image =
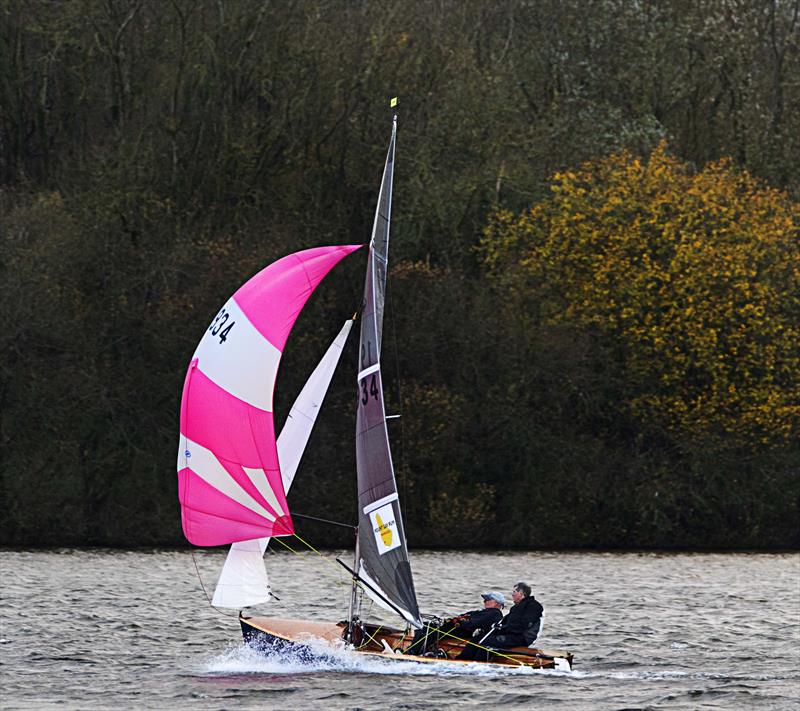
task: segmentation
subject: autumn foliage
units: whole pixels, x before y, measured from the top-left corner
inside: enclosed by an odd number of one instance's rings
[[[800,547],[800,428],[798,424],[798,205],[800,191],[800,65],[797,2],[718,0],[711,2],[408,0],[401,2],[126,0],[0,0],[0,312],[0,545],[167,545],[182,543],[175,460],[180,399],[186,367],[209,320],[244,280],[283,254],[319,245],[361,243],[369,239],[391,121],[388,97],[400,96],[383,371],[392,449],[411,547]],[[290,496],[292,511],[350,523],[356,515],[353,388],[358,358],[350,336]],[[362,302],[364,251],[341,263],[310,300],[286,346],[274,399],[279,424],[340,325]],[[302,519],[304,539],[349,547],[350,531]]]
[[[507,211],[497,211],[482,241],[483,256],[495,279],[541,324],[572,324],[594,331],[614,344],[611,353],[624,374],[623,401],[630,415],[643,424],[680,435],[761,444],[786,442],[800,433],[800,205],[722,160],[696,171],[670,155],[663,142],[646,161],[622,152],[555,175],[550,197],[517,216]]]

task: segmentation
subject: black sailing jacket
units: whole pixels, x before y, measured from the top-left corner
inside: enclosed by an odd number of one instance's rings
[[[505,617],[498,631],[499,634],[508,635],[517,634],[531,636],[535,639],[539,630],[541,617],[543,613],[543,607],[532,595],[523,599],[518,603],[512,606],[508,613]]]

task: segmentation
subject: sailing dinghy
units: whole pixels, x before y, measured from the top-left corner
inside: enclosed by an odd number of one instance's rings
[[[315,248],[291,254],[263,269],[232,296],[212,321],[191,359],[185,380],[181,407],[178,473],[183,530],[189,542],[200,547],[232,544],[217,586],[212,605],[240,609],[267,601],[271,593],[262,557],[272,536],[293,536],[294,528],[286,497],[353,321],[347,322],[299,395],[279,438],[275,436],[272,398],[282,351],[296,319],[313,290],[340,260],[359,248],[358,244]],[[353,567],[339,561],[349,572],[352,583],[347,617],[339,622],[239,616],[243,637],[251,645],[267,651],[314,657],[309,638],[340,645],[357,654],[428,663],[489,664],[570,670],[573,656],[567,652],[527,648],[491,650],[490,662],[454,660],[467,642],[437,629],[435,618],[428,618],[428,628],[436,632],[436,646],[419,655],[403,653],[411,644],[414,631],[423,627],[412,574],[386,424],[380,359],[390,231],[397,119],[395,115],[370,241],[360,323],[359,361],[357,374],[356,451],[358,494],[358,523]],[[399,618],[403,626],[395,628],[362,620],[361,605],[364,595]]]

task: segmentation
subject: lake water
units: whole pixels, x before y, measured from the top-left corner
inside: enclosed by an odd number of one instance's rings
[[[524,707],[574,709],[800,709],[800,554],[473,553],[411,551],[421,609],[433,614],[479,608],[479,592],[496,589],[509,595],[513,582],[528,580],[548,612],[541,646],[569,649],[576,655],[573,673],[526,670],[475,670],[360,659],[342,653],[315,664],[260,657],[243,646],[234,613],[225,616],[209,606],[195,571],[195,562],[209,591],[225,555],[220,552],[90,550],[0,551],[2,598],[0,605],[0,706],[4,709],[177,709],[411,709]],[[280,599],[262,609],[263,614],[337,620],[344,617],[347,580],[332,551],[322,555],[281,553],[267,556],[273,590]]]

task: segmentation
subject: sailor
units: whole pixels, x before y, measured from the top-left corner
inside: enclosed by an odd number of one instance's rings
[[[457,658],[464,660],[487,660],[489,653],[485,648],[497,648],[504,649],[529,645],[537,638],[541,625],[541,619],[544,611],[542,606],[531,593],[531,588],[526,582],[517,582],[512,591],[513,605],[498,627],[487,636],[481,639],[476,643],[468,643]]]
[[[468,639],[481,632],[486,633],[495,625],[502,620],[502,609],[505,604],[505,599],[501,592],[491,591],[481,594],[483,602],[483,609],[470,611],[444,621],[443,627],[450,634],[464,639]]]
[[[416,632],[412,643],[403,653],[421,655],[429,651],[429,647],[437,645],[440,639],[455,638],[467,639],[483,634],[487,634],[491,628],[502,620],[502,609],[505,604],[505,599],[501,592],[491,591],[481,594],[484,608],[466,612],[451,618],[443,619],[439,625],[427,623],[424,627]]]

